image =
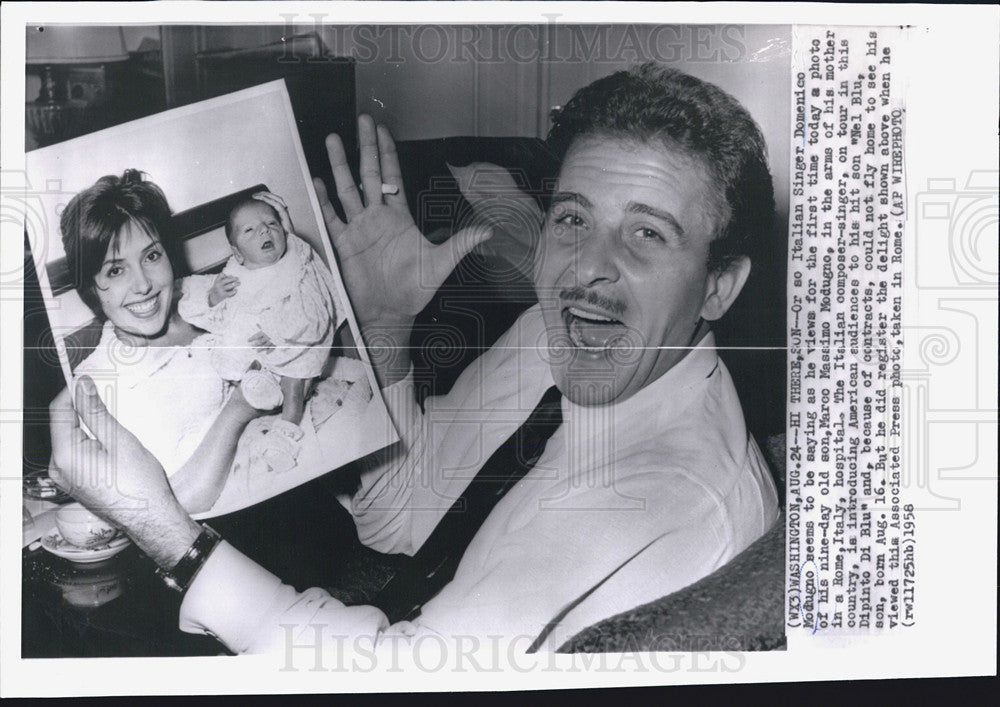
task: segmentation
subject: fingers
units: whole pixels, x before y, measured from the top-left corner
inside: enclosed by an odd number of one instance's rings
[[[270,338],[263,332],[257,332],[249,337],[248,341],[256,350],[261,351],[275,348],[274,344]]]
[[[377,133],[382,182],[397,188],[397,193],[384,195],[385,204],[407,206],[407,202],[395,144],[390,132],[384,125],[378,125]]]
[[[52,463],[58,469],[68,469],[72,459],[74,446],[82,439],[87,439],[80,427],[76,412],[73,406],[70,391],[66,388],[58,394],[49,406],[50,420],[50,433],[52,445]],[[60,479],[53,477],[58,483]]]
[[[325,185],[322,180],[318,178],[313,178],[313,184],[319,205],[330,236],[334,237],[343,231],[346,225],[339,218],[329,198]]]
[[[361,197],[350,170],[343,144],[339,136],[332,134],[326,138],[326,146],[338,196],[344,209],[345,214],[349,220],[360,213],[363,209]]]
[[[287,206],[284,200],[279,196],[270,192],[263,192],[253,193],[252,198],[262,201],[279,210],[287,210]]]
[[[116,447],[130,435],[109,412],[101,399],[91,378],[87,376],[82,376],[76,386],[76,395],[75,408],[83,422],[105,449],[112,449]]]
[[[383,126],[377,126],[371,117],[363,114],[358,119],[358,136],[360,151],[359,169],[361,180],[361,188],[354,182],[341,138],[333,133],[325,141],[338,195],[348,221],[363,211],[366,206],[385,203],[397,206],[406,206],[406,198],[395,144],[388,129]],[[337,218],[322,181],[314,178],[313,183],[331,236],[343,230],[345,225]]]
[[[47,471],[48,479],[60,490],[67,493],[71,490],[70,484],[68,482],[64,477],[61,470],[57,464],[55,458],[55,451],[53,451],[53,456],[50,460]]]
[[[290,217],[287,205],[281,197],[275,194],[268,192],[259,192],[252,195],[253,198],[264,202],[273,207],[278,214],[283,228],[287,231],[293,231]]]
[[[96,460],[101,448],[100,443],[89,438],[80,425],[77,411],[74,407],[70,391],[67,387],[50,403],[50,431],[52,442],[52,455],[49,466],[49,476],[60,489],[75,496],[82,488],[98,483],[101,472]],[[78,391],[77,396],[78,400],[84,394]]]
[[[359,170],[367,204],[380,203],[382,198],[382,180],[379,162],[379,147],[375,124],[372,118],[366,114],[358,117],[358,129],[360,153],[360,163]]]
[[[465,229],[453,235],[448,241],[437,246],[430,246],[435,252],[431,262],[439,282],[444,282],[460,261],[477,246],[488,240],[493,234],[493,228],[483,225],[477,225]]]

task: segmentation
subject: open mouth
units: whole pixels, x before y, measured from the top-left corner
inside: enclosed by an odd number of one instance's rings
[[[262,251],[268,251],[274,249],[274,244],[272,240],[267,240],[262,243],[261,247],[260,247]]]
[[[593,311],[574,306],[567,306],[561,311],[570,339],[574,346],[588,352],[601,352],[618,345],[626,334],[626,326],[620,321],[605,313]]]
[[[154,316],[158,313],[160,306],[160,300],[158,295],[156,295],[140,302],[127,304],[124,305],[125,309],[129,311],[132,315],[141,318],[148,318]]]

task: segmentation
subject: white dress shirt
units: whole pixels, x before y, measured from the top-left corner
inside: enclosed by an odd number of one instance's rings
[[[446,639],[497,636],[526,648],[558,615],[565,614],[548,635],[545,646],[552,649],[594,622],[679,590],[718,569],[764,533],[777,517],[777,493],[763,457],[746,429],[737,395],[710,334],[664,375],[628,399],[603,407],[580,407],[563,398],[563,421],[535,466],[498,503],[468,547],[451,582],[423,607],[416,621],[392,626],[375,607],[346,607],[318,588],[299,594],[225,543],[211,555],[189,590],[181,607],[181,628],[213,634],[236,652],[279,650],[313,640],[317,628],[331,644],[359,636],[415,640],[428,631]],[[423,412],[415,405],[410,377],[382,392],[402,439],[365,472],[351,505],[361,540],[378,551],[415,553],[495,449],[521,425],[553,381],[547,360],[547,341],[539,308],[527,311],[499,341],[464,371],[448,394],[426,400]]]

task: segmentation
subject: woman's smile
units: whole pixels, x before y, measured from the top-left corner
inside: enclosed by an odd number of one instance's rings
[[[99,300],[105,315],[121,334],[125,333],[147,338],[153,338],[163,333],[169,319],[173,290],[173,271],[159,238],[148,233],[135,223],[128,223],[111,243],[100,270],[94,279]]]
[[[139,302],[125,304],[124,307],[135,316],[142,318],[149,318],[156,315],[160,308],[160,301],[159,292],[155,295]]]

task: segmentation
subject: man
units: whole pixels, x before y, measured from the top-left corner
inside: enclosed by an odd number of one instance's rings
[[[338,220],[321,182],[315,184],[356,313],[401,442],[371,462],[350,505],[362,541],[378,550],[413,554],[422,574],[395,592],[405,603],[394,624],[376,607],[345,607],[320,589],[298,593],[193,522],[175,500],[155,460],[112,420],[84,381],[76,408],[98,439],[89,441],[76,426],[52,426],[57,480],[83,502],[125,528],[138,545],[187,589],[181,612],[182,629],[211,633],[236,652],[279,650],[313,640],[342,641],[346,637],[497,635],[553,649],[585,626],[691,584],[724,564],[766,531],[777,515],[776,491],[760,452],[745,426],[732,382],[715,351],[711,326],[734,302],[749,274],[748,247],[766,233],[774,206],[762,135],[746,111],[725,93],[690,76],[648,65],[600,80],[578,92],[557,117],[548,141],[563,159],[536,250],[533,280],[540,301],[463,373],[448,394],[416,407],[406,356],[413,321],[461,257],[489,235],[481,230],[464,231],[439,247],[424,239],[409,216],[394,145],[388,131],[360,118],[361,188],[354,183],[339,138],[327,139],[331,165],[347,224]],[[558,415],[532,453],[512,448],[551,398]],[[520,467],[487,502],[472,493],[495,468]],[[108,474],[121,467],[114,492],[78,481],[95,468]],[[54,404],[65,421],[66,395]]]

